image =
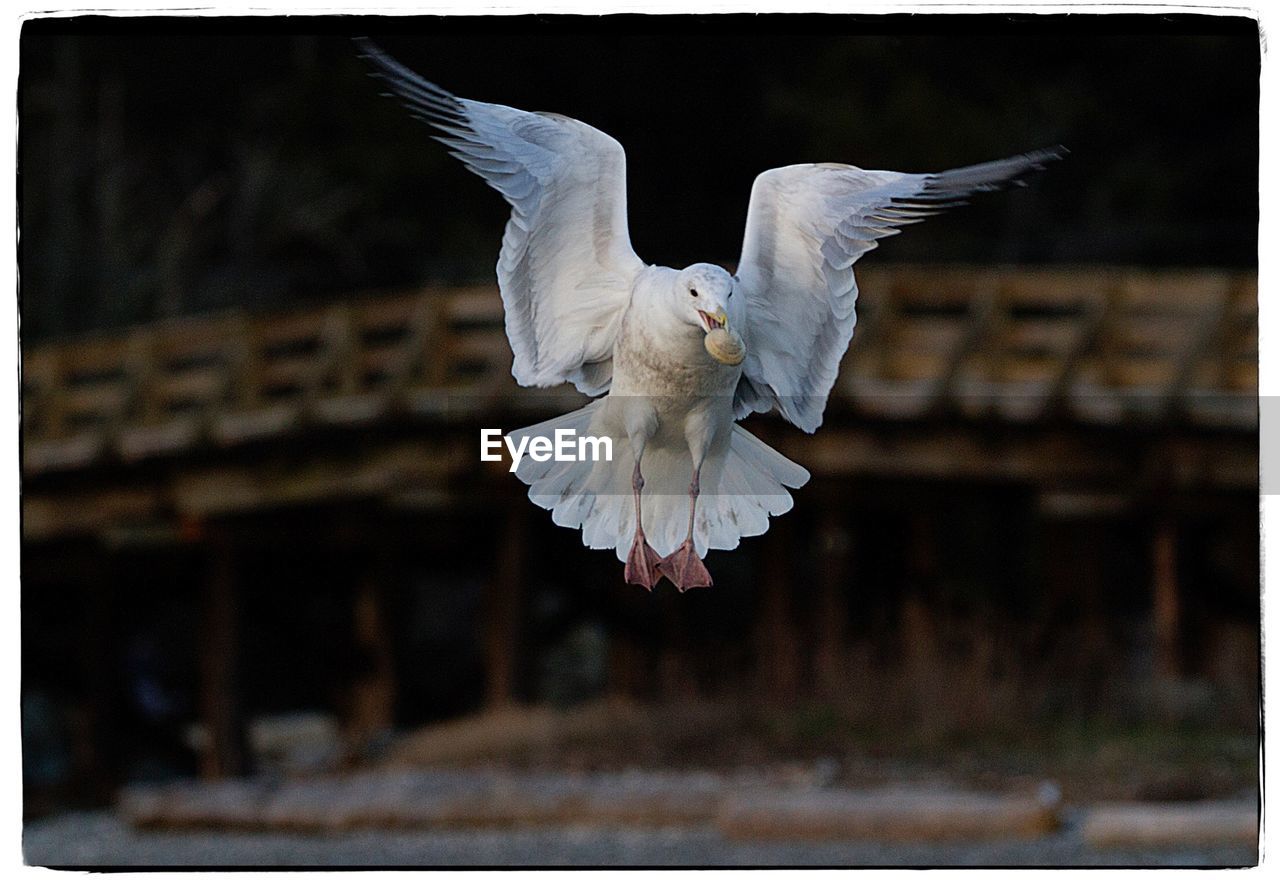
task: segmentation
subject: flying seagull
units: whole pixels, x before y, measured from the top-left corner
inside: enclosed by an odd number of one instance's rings
[[[851,266],[883,238],[978,193],[999,190],[1066,154],[1060,147],[929,175],[874,171],[836,163],[804,164],[766,170],[753,183],[737,274],[705,262],[678,269],[645,264],[632,249],[628,231],[624,149],[608,135],[576,119],[458,98],[409,70],[365,39],[357,43],[374,71],[416,115],[436,128],[435,138],[504,197],[512,209],[496,268],[516,381],[523,386],[548,387],[568,382],[595,400],[577,411],[510,434],[515,443],[538,436],[609,437],[612,460],[522,460],[515,469],[534,503],[550,510],[557,525],[581,530],[586,547],[616,550],[627,581],[651,589],[665,575],[680,591],[713,584],[702,559],[710,549],[734,550],[743,536],[759,535],[794,503],[789,492],[808,482],[808,472],[737,425],[734,420],[773,409],[807,434],[816,431],[854,328],[857,288]]]

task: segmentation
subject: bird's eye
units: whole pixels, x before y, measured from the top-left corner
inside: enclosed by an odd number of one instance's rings
[[[690,292],[691,296],[695,297],[695,299],[698,295],[698,293],[696,289],[691,288],[689,292]]]

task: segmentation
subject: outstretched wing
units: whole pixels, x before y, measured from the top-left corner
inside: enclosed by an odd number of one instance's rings
[[[599,395],[611,381],[613,345],[637,274],[645,267],[630,245],[626,213],[625,152],[612,137],[574,119],[458,98],[421,78],[364,39],[358,44],[376,72],[416,115],[441,131],[436,137],[473,172],[502,194],[512,208],[497,267],[507,335],[514,353],[513,375],[521,385],[546,387],[569,381],[589,395]]]
[[[881,239],[948,207],[963,203],[966,196],[1018,184],[1021,176],[1065,155],[1060,147],[936,174],[910,174],[866,170],[839,164],[810,164],[771,169],[758,176],[752,188],[743,249],[737,272],[747,303],[747,356],[734,404],[738,418],[776,406],[786,419],[808,433],[820,426],[826,402],[854,329],[857,291],[852,265]]]

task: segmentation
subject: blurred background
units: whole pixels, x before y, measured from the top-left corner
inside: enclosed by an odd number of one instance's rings
[[[510,824],[615,823],[623,812],[692,828],[693,846],[534,853],[515,845],[404,852],[439,862],[681,862],[896,862],[1257,861],[1237,814],[1256,811],[1260,648],[1257,396],[1258,30],[1253,20],[1221,17],[634,17],[29,20],[20,57],[23,768],[30,862],[218,861],[229,850],[146,852],[144,836],[94,822],[103,844],[71,853],[68,838],[94,835],[63,814],[113,811],[129,828],[285,830],[329,812],[328,828]],[[768,416],[745,425],[814,474],[766,535],[707,559],[717,586],[687,593],[626,587],[618,560],[554,525],[503,466],[478,462],[479,428],[515,428],[581,404],[576,393],[516,388],[493,273],[507,207],[369,78],[349,39],[360,33],[460,96],[575,116],[614,135],[628,150],[632,241],[648,263],[736,262],[751,182],[762,169],[810,160],[934,172],[1061,143],[1073,153],[1019,191],[986,197],[889,240],[859,264],[859,325],[821,430],[810,438]],[[1015,819],[1005,833],[1033,846],[949,848],[872,793],[886,788],[979,795],[982,807],[1032,801],[1034,831]],[[745,787],[847,814],[797,848],[754,848],[760,825],[786,822],[724,803]],[[907,848],[829,845],[882,840],[848,821],[858,804],[900,820]],[[1143,847],[1141,829],[1196,803],[1204,833]],[[305,863],[361,853],[318,848],[270,855]],[[975,810],[953,808],[958,844]],[[394,817],[368,801],[399,800]]]

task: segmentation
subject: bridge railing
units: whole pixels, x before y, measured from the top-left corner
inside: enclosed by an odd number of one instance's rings
[[[950,413],[1008,423],[1028,423],[1054,416],[1101,425],[1166,421],[1215,428],[1257,428],[1257,287],[1255,274],[1214,270],[1152,271],[1118,268],[1050,269],[870,266],[859,272],[860,318],[828,411],[907,420]],[[64,340],[24,350],[22,372],[24,469],[29,475],[81,467],[106,459],[132,460],[199,447],[278,437],[306,425],[362,425],[405,414],[449,420],[524,402],[528,394],[514,383],[497,291],[483,287],[382,295],[281,312],[175,319],[126,331]],[[569,407],[582,399],[566,387],[551,396]]]

